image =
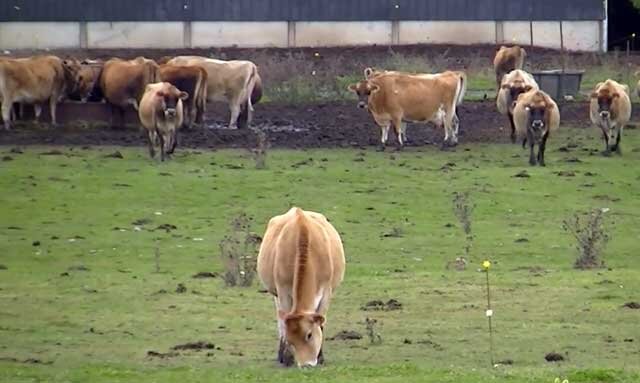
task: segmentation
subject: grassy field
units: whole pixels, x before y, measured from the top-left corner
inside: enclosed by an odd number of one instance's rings
[[[77,148],[27,147],[22,154],[1,147],[0,169],[0,382],[440,382],[463,383],[508,382],[553,382],[558,376],[573,383],[640,382],[640,311],[621,307],[624,303],[640,300],[640,262],[638,252],[640,134],[630,129],[624,137],[624,156],[606,158],[591,152],[602,147],[597,130],[568,130],[551,139],[546,168],[527,166],[528,154],[515,145],[462,145],[454,152],[442,152],[432,147],[412,148],[400,153],[351,150],[270,150],[266,170],[256,170],[248,151],[179,151],[173,160],[163,164],[149,160],[143,148]],[[346,280],[334,297],[326,328],[328,338],[345,329],[363,334],[363,340],[326,341],[327,365],[313,370],[283,369],[275,364],[277,341],[273,300],[259,290],[258,281],[250,288],[226,288],[221,278],[195,279],[191,276],[202,271],[223,272],[218,243],[229,230],[229,221],[243,211],[253,217],[252,231],[262,234],[268,219],[295,205],[325,213],[343,235],[347,257]],[[562,228],[563,220],[591,208],[606,208],[611,239],[603,257],[608,268],[582,272],[574,269],[575,242]],[[473,244],[467,269],[459,272],[446,266],[464,253],[464,236],[452,210],[452,192],[469,192],[475,207],[472,220]],[[483,259],[491,259],[496,361],[513,363],[490,366],[483,273],[478,270]],[[169,353],[172,346],[195,341],[212,342],[216,348],[202,351],[180,351],[164,358],[148,356],[148,352]],[[402,304],[401,311],[362,311],[361,306],[372,300],[395,298]],[[371,344],[365,331],[365,318],[376,318],[381,344]],[[547,363],[544,356],[551,351],[564,355],[565,362]],[[125,159],[104,157],[118,149]],[[529,178],[513,177],[525,169]],[[186,292],[177,292],[178,283],[186,286]]]

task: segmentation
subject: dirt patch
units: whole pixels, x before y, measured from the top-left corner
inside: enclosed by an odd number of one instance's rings
[[[216,278],[218,277],[218,274],[213,272],[198,272],[192,276],[192,278],[197,279]]]
[[[108,158],[123,159],[124,157],[120,151],[116,151],[110,154],[105,155],[104,158]]]
[[[71,271],[89,271],[91,270],[87,267],[83,265],[73,265],[75,266],[71,266],[66,270]]]
[[[186,287],[183,283],[179,283],[176,288],[175,292],[179,294],[182,294],[187,292],[187,288]]]
[[[559,171],[555,173],[558,174],[556,175],[563,177],[575,177],[576,173],[573,171]]]
[[[529,178],[531,177],[529,173],[525,170],[522,170],[514,175],[513,177],[518,178]]]
[[[429,346],[430,347],[437,351],[443,351],[444,349],[444,347],[437,343],[431,340],[427,339],[425,340],[419,340],[415,342],[416,344]]]
[[[172,224],[165,224],[167,223],[157,226],[155,230],[164,230],[168,233],[169,233],[173,230],[177,230],[177,226],[176,226]]]
[[[252,126],[266,134],[269,145],[276,148],[329,147],[373,147],[379,145],[379,130],[368,113],[357,108],[355,98],[352,102],[342,101],[294,105],[270,103],[256,105]],[[81,124],[67,123],[55,129],[42,129],[18,123],[13,129],[0,135],[0,145],[75,145],[146,146],[146,139],[138,127],[114,128],[99,124],[88,129]],[[228,108],[221,104],[211,104],[207,110],[207,127],[181,131],[179,137],[179,148],[254,148],[258,140],[256,132],[250,129],[228,129],[216,128],[227,123]],[[495,102],[487,100],[478,102],[465,102],[459,107],[460,127],[460,143],[488,142],[509,143],[508,134],[499,130],[506,125],[506,119],[495,110]],[[443,141],[444,131],[431,125],[409,124],[407,130],[408,146],[421,146],[438,145]],[[563,125],[588,126],[587,103],[576,102],[563,104]],[[52,150],[41,155],[64,155],[60,150]],[[392,133],[389,138],[389,145],[395,145],[396,138]]]
[[[13,159],[13,157],[6,155],[8,156],[3,156],[2,159],[3,163],[4,162],[12,161]]]
[[[133,224],[131,225],[138,226],[142,226],[148,224],[152,222],[152,220],[148,218],[139,218],[141,219],[137,219],[131,223]]]
[[[0,357],[0,361],[9,362],[28,364],[35,364],[50,365],[54,363],[51,361],[42,361],[41,359],[35,358],[29,358],[22,360],[12,357]]]
[[[8,267],[6,265],[2,264],[0,264],[0,270],[8,270]]]
[[[366,311],[391,311],[398,310],[402,309],[402,304],[398,300],[394,299],[389,299],[386,303],[381,300],[374,300],[367,302],[363,307],[362,305],[361,310]]]
[[[353,340],[359,340],[363,338],[363,336],[359,333],[355,331],[349,330],[343,330],[334,336],[330,338],[328,338],[328,340],[333,341],[340,340],[338,341]]]
[[[194,351],[211,350],[215,349],[215,345],[213,343],[202,341],[198,341],[196,342],[190,342],[173,346],[170,350],[177,351],[184,351],[189,350]]]
[[[640,303],[638,302],[627,302],[622,306],[623,308],[636,309],[640,309]]]
[[[549,353],[545,355],[545,360],[548,362],[557,362],[564,361],[564,356],[558,353],[552,352]]]
[[[150,350],[151,351],[147,351],[147,357],[165,359],[179,356],[180,355],[176,352],[161,353],[156,351]]]

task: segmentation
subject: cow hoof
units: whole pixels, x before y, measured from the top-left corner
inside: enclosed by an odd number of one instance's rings
[[[384,152],[386,148],[384,145],[380,145],[382,146],[378,146],[376,150],[379,152]]]
[[[543,161],[539,163],[540,166],[545,167],[546,167],[546,165],[544,161]]]
[[[602,156],[606,157],[610,157],[611,155],[611,151],[609,150],[604,150],[606,151],[602,151],[601,154]]]
[[[537,163],[538,162],[534,159],[530,159],[529,162],[529,163],[531,166],[535,166]]]

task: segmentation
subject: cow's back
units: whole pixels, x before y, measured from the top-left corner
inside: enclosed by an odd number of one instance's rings
[[[43,102],[53,96],[60,97],[64,91],[65,85],[65,76],[61,58],[54,56],[37,56],[24,59],[10,59],[0,60],[0,93],[6,94],[12,98],[14,102]]]

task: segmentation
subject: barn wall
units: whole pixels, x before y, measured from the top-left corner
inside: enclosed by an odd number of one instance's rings
[[[179,22],[12,22],[0,23],[0,50],[63,48],[133,48],[246,47],[299,47],[414,44],[424,43],[439,44],[531,44],[530,22],[526,21],[434,21],[306,22]],[[565,49],[581,51],[599,51],[603,49],[600,21],[562,21]],[[533,30],[533,45],[559,49],[561,45],[560,38],[560,21],[535,21],[531,23]]]

